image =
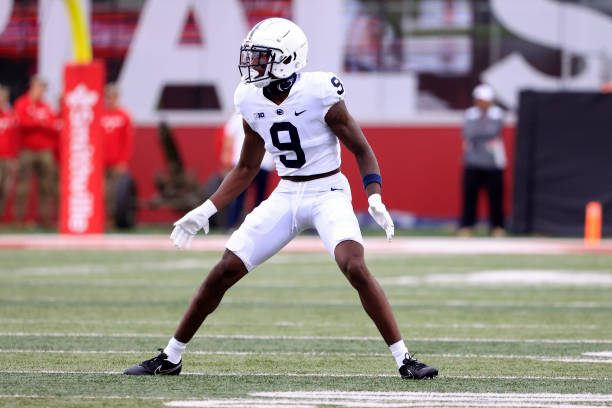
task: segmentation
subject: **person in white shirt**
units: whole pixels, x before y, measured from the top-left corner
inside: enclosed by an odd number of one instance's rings
[[[494,91],[488,84],[481,84],[473,89],[474,106],[466,110],[463,131],[463,165],[464,169],[462,186],[463,194],[462,216],[460,220],[458,234],[462,236],[471,236],[476,222],[477,203],[479,190],[485,186],[488,193],[490,222],[490,231],[493,236],[501,236],[505,235],[503,219],[503,171],[506,165],[506,155],[501,133],[503,126],[503,110],[494,104]]]
[[[435,377],[439,371],[412,358],[404,343],[388,301],[382,289],[365,264],[363,242],[358,223],[351,204],[351,193],[348,181],[340,171],[340,141],[355,155],[369,203],[369,213],[385,231],[388,239],[394,236],[394,224],[381,198],[382,179],[376,157],[358,125],[348,112],[344,102],[345,90],[342,81],[331,72],[299,72],[306,64],[308,43],[303,31],[288,19],[272,18],[261,21],[251,29],[241,47],[240,68],[242,79],[236,90],[234,99],[237,111],[242,115],[245,137],[239,162],[228,174],[219,188],[206,202],[176,222],[171,238],[176,246],[188,248],[197,232],[202,228],[208,233],[208,219],[245,189],[259,170],[265,151],[273,156],[281,180],[272,194],[248,215],[243,223],[229,238],[222,259],[211,271],[198,290],[168,345],[158,356],[125,370],[126,375],[178,374],[182,366],[181,354],[207,316],[216,309],[226,291],[248,273],[280,250],[304,229],[314,227],[341,270],[358,293],[363,307],[382,335],[398,365],[401,378],[423,379]]]

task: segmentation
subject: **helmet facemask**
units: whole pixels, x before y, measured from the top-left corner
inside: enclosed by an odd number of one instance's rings
[[[282,54],[281,50],[277,49],[252,45],[241,45],[239,68],[242,79],[244,83],[251,83],[256,86],[262,88],[268,85],[274,79],[271,74],[275,60],[276,55]]]

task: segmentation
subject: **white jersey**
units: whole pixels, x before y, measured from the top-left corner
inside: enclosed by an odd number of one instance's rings
[[[242,146],[243,145],[245,136],[243,128],[243,119],[241,115],[237,113],[234,113],[224,127],[224,137],[231,138],[232,142],[232,164],[235,166],[238,162],[241,154]],[[274,160],[270,154],[266,152],[261,163],[261,168],[267,171],[272,171],[275,167]]]
[[[239,83],[234,96],[235,107],[252,129],[263,138],[266,150],[273,156],[279,176],[290,176],[322,174],[339,168],[341,163],[339,141],[325,121],[325,116],[332,105],[344,99],[345,93],[343,85],[335,74],[328,72],[308,72],[299,74],[287,97],[279,106],[263,95],[263,89],[249,84]]]

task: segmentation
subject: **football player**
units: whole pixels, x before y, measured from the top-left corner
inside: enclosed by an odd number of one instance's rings
[[[308,50],[307,38],[301,29],[291,21],[280,18],[270,18],[260,22],[251,29],[241,47],[239,68],[243,79],[233,96],[237,110],[242,115],[245,138],[239,162],[227,175],[219,188],[208,200],[176,222],[170,238],[178,248],[189,248],[194,237],[200,229],[209,230],[209,218],[247,188],[258,171],[265,151],[273,156],[281,180],[271,195],[248,215],[242,225],[230,236],[221,260],[213,268],[198,290],[168,345],[158,356],[125,370],[125,374],[138,375],[179,374],[182,366],[182,353],[207,316],[217,308],[225,292],[249,272],[275,254],[304,229],[314,228],[346,277],[358,293],[363,307],[378,329],[396,361],[402,378],[411,379],[433,378],[439,371],[416,360],[408,353],[387,299],[381,287],[366,267],[362,236],[351,203],[351,193],[348,181],[340,171],[340,141],[355,155],[369,204],[369,213],[385,231],[389,240],[395,235],[393,222],[381,199],[382,180],[376,157],[358,125],[347,110],[344,101],[346,91],[340,79],[331,72],[299,72],[306,65]]]

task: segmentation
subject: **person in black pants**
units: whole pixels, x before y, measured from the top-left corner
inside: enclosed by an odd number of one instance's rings
[[[476,218],[478,193],[481,187],[485,186],[488,193],[490,221],[490,231],[493,236],[505,236],[503,217],[503,170],[506,164],[506,156],[501,134],[503,123],[503,111],[497,106],[493,105],[494,95],[492,88],[484,83],[475,88],[473,92],[474,106],[466,110],[463,131],[463,164],[464,168],[463,179],[463,200],[462,213],[458,232],[459,236],[472,236]]]

